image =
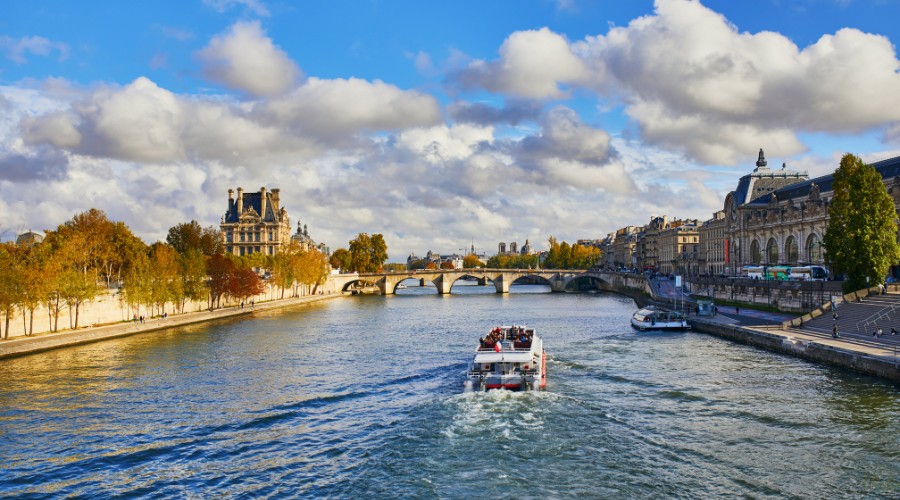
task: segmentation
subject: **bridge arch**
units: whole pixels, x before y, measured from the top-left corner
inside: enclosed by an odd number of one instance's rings
[[[368,279],[359,278],[349,280],[344,284],[342,288],[342,292],[349,292],[360,291],[364,289],[371,290],[378,285],[373,281]]]

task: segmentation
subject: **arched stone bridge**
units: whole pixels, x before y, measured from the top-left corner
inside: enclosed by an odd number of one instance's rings
[[[333,275],[330,277],[335,287],[347,292],[354,287],[363,285],[376,286],[383,295],[394,294],[398,284],[408,278],[433,283],[439,294],[449,294],[453,285],[456,281],[465,277],[476,278],[482,286],[492,281],[497,293],[508,293],[510,285],[522,278],[528,278],[548,284],[552,292],[563,292],[573,280],[586,278],[590,279],[598,289],[613,291],[625,287],[649,291],[646,279],[640,275],[594,271],[576,270],[494,269],[474,269],[435,270],[423,270],[396,272],[350,274]]]

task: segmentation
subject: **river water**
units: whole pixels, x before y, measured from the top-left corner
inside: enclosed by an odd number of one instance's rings
[[[900,391],[890,383],[698,334],[635,334],[627,322],[635,307],[630,299],[604,294],[550,294],[544,286],[514,286],[508,295],[494,294],[492,288],[461,283],[450,296],[438,296],[432,287],[401,290],[399,295],[343,298],[289,310],[108,341],[0,362],[0,496],[127,496],[176,497],[193,496],[389,498],[555,497],[652,498],[884,498],[900,496]],[[463,393],[463,372],[479,338],[493,325],[525,322],[543,335],[549,357],[547,390],[533,392]]]

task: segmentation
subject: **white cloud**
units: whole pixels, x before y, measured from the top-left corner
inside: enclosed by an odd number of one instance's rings
[[[507,38],[499,49],[500,59],[489,62],[481,60],[473,62],[453,77],[463,86],[469,88],[483,88],[495,92],[507,93],[518,97],[535,99],[560,98],[567,96],[566,86],[581,81],[586,71],[582,61],[573,53],[564,37],[545,28],[538,30],[515,32]]]
[[[394,130],[436,124],[441,118],[438,104],[434,97],[414,91],[404,91],[393,85],[378,81],[371,82],[355,78],[328,80],[312,78],[289,93],[271,100],[260,106],[260,111],[266,119],[288,126],[297,128],[307,134],[322,137],[332,137],[350,134],[359,130]]]
[[[265,17],[270,15],[270,12],[263,2],[256,0],[202,0],[203,4],[221,13],[231,9],[231,8],[243,6],[248,11],[256,15]]]
[[[59,53],[58,60],[63,61],[68,58],[70,50],[66,43],[53,42],[46,38],[38,36],[23,37],[18,39],[12,38],[8,36],[0,36],[0,52],[3,52],[7,58],[19,65],[27,62],[26,54],[28,53],[40,56],[48,56],[51,52],[56,51]]]
[[[230,88],[243,91],[255,96],[271,96],[283,93],[302,77],[300,69],[288,56],[285,52],[273,44],[272,40],[265,35],[258,21],[236,23],[225,33],[214,37],[207,46],[197,53],[197,57],[203,64],[202,72],[207,77]]]

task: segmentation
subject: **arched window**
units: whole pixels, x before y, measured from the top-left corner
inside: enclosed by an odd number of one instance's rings
[[[813,264],[823,263],[823,245],[817,234],[813,234],[808,237],[806,247],[807,251],[808,261]]]
[[[760,246],[758,240],[753,240],[751,244],[750,255],[751,263],[758,266],[761,262]]]
[[[770,264],[777,264],[779,260],[779,255],[777,241],[772,237],[767,244],[766,250],[767,262]]]
[[[786,257],[786,263],[791,264],[797,264],[799,261],[799,250],[797,242],[795,238],[792,236],[788,238],[788,239],[785,245]]]

